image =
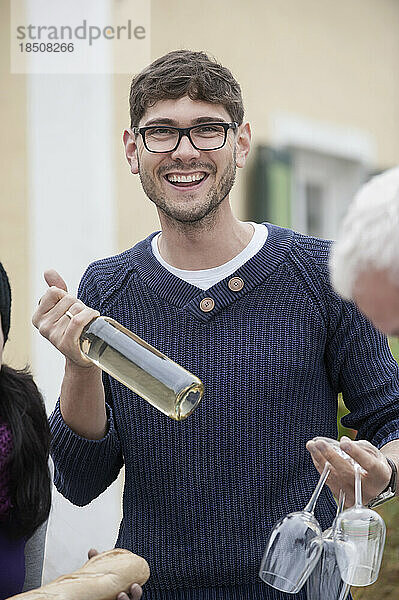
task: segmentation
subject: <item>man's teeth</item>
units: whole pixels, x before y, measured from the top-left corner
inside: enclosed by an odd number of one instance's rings
[[[187,175],[188,176],[182,175],[180,176],[172,174],[167,176],[168,180],[172,183],[191,182],[198,181],[202,180],[205,176],[204,172],[201,174],[197,173],[199,174]]]

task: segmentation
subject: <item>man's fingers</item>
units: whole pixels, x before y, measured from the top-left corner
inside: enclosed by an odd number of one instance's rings
[[[391,468],[382,452],[367,441],[354,442],[347,438],[342,438],[341,445],[342,449],[354,459],[367,472],[363,480],[363,491],[366,502],[380,493],[388,485],[391,475]]]
[[[49,269],[44,272],[44,278],[49,287],[51,291],[51,294],[45,293],[40,299],[38,303],[41,313],[44,313],[51,309],[67,292],[67,285],[63,279],[55,269]],[[32,323],[36,326],[35,322]]]
[[[42,336],[47,339],[63,354],[72,361],[80,366],[88,367],[93,365],[90,361],[82,355],[79,345],[79,339],[84,328],[87,325],[95,318],[99,316],[99,312],[88,307],[76,298],[59,288],[52,286],[47,290],[32,319],[32,322]]]
[[[64,280],[63,279],[56,270],[52,269],[51,269],[44,271],[44,278],[49,287],[54,286],[61,289],[65,291],[67,291],[67,286]]]
[[[307,443],[306,446],[314,459],[320,465],[324,468],[325,463],[327,460],[334,469],[339,472],[346,471],[353,473],[353,469],[344,458],[339,455],[330,444],[320,438],[315,438]]]
[[[131,600],[140,600],[142,596],[142,588],[136,583],[132,585],[130,589],[130,596]]]
[[[362,487],[363,499],[365,503],[380,493],[386,486],[391,475],[391,470],[384,456],[379,450],[366,440],[353,441],[346,437],[342,437],[339,448],[358,463],[362,469]],[[346,492],[346,506],[353,503],[354,481],[354,472],[352,461],[344,458],[337,453],[333,445],[320,438],[314,438],[307,443],[307,448],[311,454],[315,466],[320,471],[326,460],[333,466],[327,482],[334,494],[338,494],[340,488]]]
[[[340,489],[344,489],[346,496],[346,500],[345,505],[348,506],[352,505],[354,500],[354,473],[353,468],[349,461],[345,459],[336,452],[331,445],[321,438],[314,438],[307,443],[306,446],[310,453],[317,470],[321,473],[327,460],[330,464],[331,470],[326,482],[330,488],[334,496],[338,497]]]
[[[52,324],[56,323],[66,312],[68,310],[74,315],[78,314],[87,307],[83,303],[75,297],[68,294],[57,288],[52,287],[47,292],[41,303],[41,311],[43,318],[49,318]],[[56,301],[57,297],[57,291],[65,295]]]
[[[354,442],[345,436],[341,438],[340,444],[340,448],[350,456],[368,472],[375,464],[376,459],[380,459],[380,452],[371,444],[365,441]]]
[[[309,441],[306,445],[307,450],[310,452],[312,460],[315,466],[320,473],[323,469],[325,460],[324,459],[322,455],[315,445],[314,442]]]
[[[32,323],[37,327],[39,322],[43,315],[44,315],[56,306],[59,301],[67,295],[65,291],[58,287],[52,286],[46,292],[40,299],[36,310],[33,316]]]
[[[142,596],[142,588],[136,583],[130,587],[129,594],[122,592],[117,596],[117,600],[140,600]]]

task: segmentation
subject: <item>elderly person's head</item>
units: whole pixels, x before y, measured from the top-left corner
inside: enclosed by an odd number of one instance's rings
[[[399,166],[375,177],[362,187],[355,197],[344,220],[339,238],[333,246],[330,261],[331,278],[333,286],[342,297],[354,301],[362,312],[383,332],[389,335],[399,335]]]

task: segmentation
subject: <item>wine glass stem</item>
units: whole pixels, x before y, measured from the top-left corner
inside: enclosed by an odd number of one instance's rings
[[[332,524],[332,530],[335,531],[336,526],[338,517],[341,513],[343,511],[345,500],[345,492],[341,489],[340,488],[338,504],[336,514],[334,520]]]
[[[336,516],[337,518],[342,511],[343,511],[345,500],[345,493],[341,488],[339,494],[338,506]]]
[[[355,507],[358,508],[362,507],[362,498],[361,483],[361,479],[360,466],[355,464]]]
[[[313,514],[315,505],[319,496],[323,486],[330,472],[330,463],[326,462],[322,473],[320,477],[316,487],[308,503],[305,507],[304,510]]]

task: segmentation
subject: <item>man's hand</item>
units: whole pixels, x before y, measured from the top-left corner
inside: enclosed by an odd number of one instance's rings
[[[340,442],[340,448],[355,460],[366,472],[361,475],[362,481],[362,501],[366,504],[381,493],[388,486],[391,476],[391,469],[383,453],[366,440],[353,441],[344,436]],[[337,499],[341,488],[345,493],[345,507],[353,506],[355,502],[354,491],[354,470],[349,460],[345,459],[338,454],[328,442],[316,437],[307,442],[306,446],[310,453],[316,469],[321,473],[327,460],[330,464],[332,469],[326,482]]]
[[[116,600],[139,600],[142,596],[142,588],[136,582],[130,586],[129,594],[122,592],[118,594]],[[92,548],[88,552],[88,558],[90,559],[98,554],[97,550]]]
[[[95,368],[91,362],[82,355],[79,345],[79,338],[84,328],[90,321],[99,316],[99,312],[87,307],[79,300],[68,293],[66,284],[59,274],[54,270],[45,271],[44,277],[49,288],[41,299],[32,319],[32,323],[39,331],[41,335],[47,339],[63,354],[78,367],[88,367]],[[72,314],[72,319],[67,315],[67,311]]]

